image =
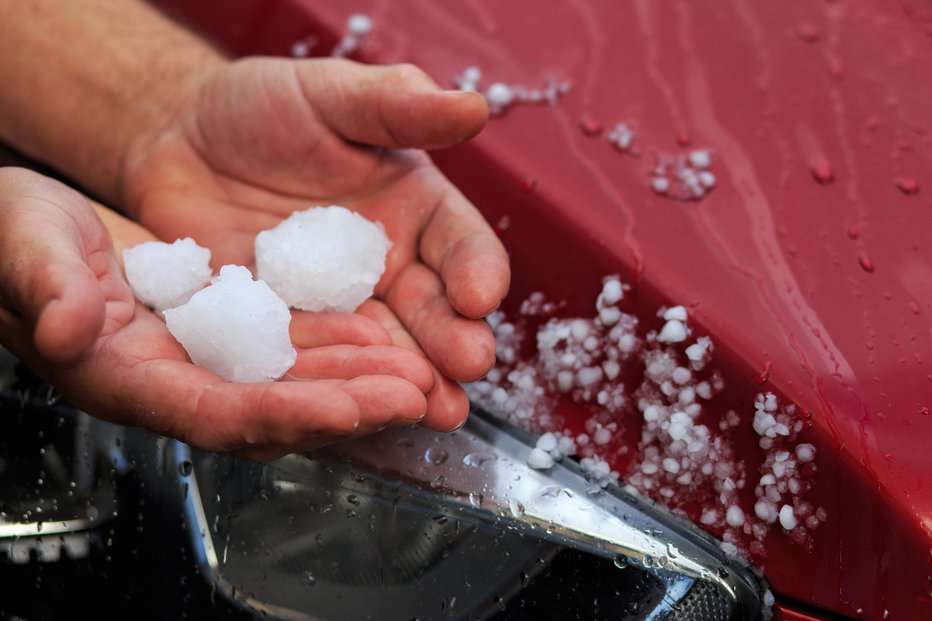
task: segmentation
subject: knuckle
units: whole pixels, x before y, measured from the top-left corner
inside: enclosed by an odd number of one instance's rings
[[[393,67],[400,81],[407,82],[419,82],[428,79],[426,73],[419,67],[411,63],[401,63]]]

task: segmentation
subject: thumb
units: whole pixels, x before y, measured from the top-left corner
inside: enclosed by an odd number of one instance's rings
[[[96,340],[101,331],[105,315],[105,301],[97,277],[88,262],[88,258],[99,257],[109,249],[105,231],[84,197],[62,184],[23,169],[0,169],[0,293],[7,310],[21,317],[32,332],[34,346],[40,356],[53,363],[68,363],[77,360]]]
[[[489,112],[485,99],[481,94],[443,89],[420,69],[412,65],[370,66],[344,60],[326,59],[298,62],[297,73],[306,98],[316,113],[329,128],[348,141],[390,148],[436,149],[452,146],[476,136],[487,123]]]

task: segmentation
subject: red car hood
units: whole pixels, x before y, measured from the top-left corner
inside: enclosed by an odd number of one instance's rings
[[[618,273],[636,288],[636,307],[651,317],[660,305],[685,304],[694,325],[716,342],[716,362],[727,380],[720,407],[752,413],[755,394],[769,390],[813,415],[804,439],[818,448],[818,468],[808,500],[826,510],[826,520],[805,546],[776,531],[766,537],[766,558],[757,559],[778,594],[846,615],[877,619],[931,618],[932,487],[928,482],[932,389],[932,5],[921,0],[892,3],[852,0],[821,2],[587,2],[357,1],[351,8],[372,16],[376,29],[361,55],[372,63],[415,62],[446,86],[468,65],[479,66],[488,82],[541,84],[549,77],[572,81],[572,90],[554,106],[515,106],[467,145],[436,155],[437,162],[494,223],[510,221],[503,237],[515,262],[511,309],[534,290],[567,301],[566,313],[589,310],[605,274]],[[293,43],[313,33],[325,54],[344,26],[349,10],[344,3],[278,2],[169,3],[235,53],[289,54]],[[658,156],[687,154],[692,148],[710,148],[717,187],[700,201],[678,201],[651,191],[650,182]],[[639,158],[620,152],[596,135],[619,120],[634,123]],[[757,438],[749,429],[735,429],[734,440],[753,471]]]

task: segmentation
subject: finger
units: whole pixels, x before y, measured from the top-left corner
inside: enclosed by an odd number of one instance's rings
[[[293,311],[290,326],[291,339],[295,347],[306,349],[341,344],[364,346],[369,345],[389,345],[393,342],[387,331],[377,323],[366,317],[352,313],[314,313]]]
[[[406,348],[426,358],[423,352],[392,311],[385,303],[374,298],[369,298],[357,308],[356,313],[369,318],[380,325],[389,335],[394,345]]]
[[[396,377],[380,376],[367,376],[344,381],[278,382],[259,384],[217,384],[215,390],[242,393],[248,400],[252,395],[252,408],[237,411],[238,416],[224,418],[229,428],[218,431],[229,431],[236,451],[256,458],[265,454],[276,456],[275,451],[290,453],[305,451],[374,433],[391,425],[410,425],[423,419],[427,406],[424,395],[411,383]],[[326,409],[333,403],[340,414],[322,415],[322,409]],[[205,412],[216,412],[215,404],[211,403]],[[306,388],[304,392],[292,390],[294,386]]]
[[[426,396],[415,385],[398,377],[386,376],[364,376],[345,381],[339,387],[354,399],[360,411],[360,423],[354,436],[374,432],[393,424],[400,425],[417,423],[423,419],[427,410]]]
[[[482,216],[468,200],[452,185],[428,224],[421,238],[419,249],[421,256],[425,263],[439,273],[446,287],[446,294],[454,309],[467,317],[474,318],[484,317],[498,307],[507,293],[510,282],[510,269],[508,256],[504,247]]]
[[[457,383],[442,375],[435,367],[431,365],[434,375],[434,385],[427,397],[427,412],[420,424],[426,428],[438,431],[449,431],[459,428],[465,421],[468,415],[468,399],[464,391]],[[385,327],[392,336],[393,340],[397,346],[407,348],[419,355],[425,355],[391,310],[383,303],[376,300],[369,300],[356,311],[365,314]]]
[[[365,376],[340,384],[340,389],[350,396],[358,405],[360,413],[360,424],[350,432],[338,435],[330,434],[311,434],[297,443],[275,446],[256,446],[234,451],[235,456],[256,461],[268,461],[277,459],[289,453],[310,451],[337,442],[358,438],[374,433],[391,425],[407,425],[419,422],[424,416],[427,406],[424,396],[408,382],[392,377]]]
[[[465,392],[456,382],[441,376],[435,382],[435,386],[429,397],[430,416],[421,421],[421,426],[434,431],[447,432],[459,429],[465,423],[469,413],[469,401]]]
[[[484,321],[466,318],[455,312],[448,301],[444,287],[437,275],[423,264],[411,263],[401,270],[385,295],[385,301],[443,375],[462,382],[475,381],[486,374],[495,362],[495,341],[490,329]]]
[[[295,68],[303,93],[315,112],[332,131],[349,141],[388,148],[410,148],[431,149],[452,146],[473,137],[483,128],[488,119],[488,107],[484,97],[478,93],[444,90],[421,70],[413,65],[369,66],[345,60],[326,59],[295,63]]]
[[[303,446],[324,437],[334,439],[351,436],[361,425],[361,411],[354,398],[340,387],[341,381],[237,383],[227,382],[210,372],[179,360],[160,359],[139,363],[127,372],[109,409],[117,418],[128,417],[161,434],[176,438],[201,449],[217,451]],[[169,401],[166,394],[177,395]]]
[[[290,379],[308,378],[313,379],[347,379],[371,375],[384,375],[397,377],[406,380],[417,387],[423,393],[428,393],[433,386],[434,380],[432,369],[422,356],[403,348],[383,345],[367,346],[336,345],[325,347],[299,350],[297,360],[286,376]]]
[[[91,272],[76,265],[68,266],[61,265],[54,268],[36,281],[46,280],[45,285],[39,285],[34,296],[34,303],[44,305],[35,324],[34,339],[38,352],[53,363],[69,363],[78,359],[93,345],[103,326],[105,315],[104,299]]]
[[[76,360],[95,342],[103,326],[105,314],[105,302],[97,277],[88,260],[103,270],[113,255],[104,228],[94,214],[84,197],[63,185],[34,173],[19,169],[2,169],[0,173],[0,185],[4,190],[0,199],[0,244],[3,253],[0,262],[0,294],[10,310],[20,314],[33,329],[33,339],[38,352],[52,363],[67,363]]]

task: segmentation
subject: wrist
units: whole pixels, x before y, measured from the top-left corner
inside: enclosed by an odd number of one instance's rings
[[[0,22],[0,121],[0,137],[30,157],[49,164],[107,203],[121,204],[124,163],[140,136],[152,133],[187,100],[198,75],[224,60],[216,51],[139,0],[24,0],[13,4]]]

